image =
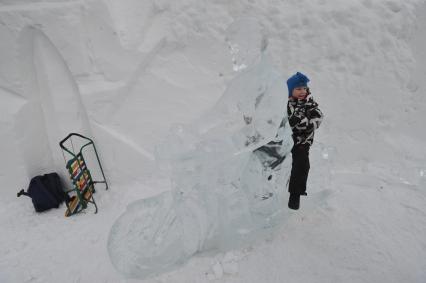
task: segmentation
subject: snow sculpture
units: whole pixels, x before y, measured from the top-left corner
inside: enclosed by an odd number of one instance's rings
[[[20,37],[20,51],[23,94],[27,102],[16,116],[16,131],[17,139],[27,166],[28,176],[33,176],[48,170],[56,171],[61,174],[64,180],[68,180],[68,173],[65,169],[64,160],[58,142],[71,132],[77,132],[85,135],[92,136],[88,118],[76,83],[65,61],[56,47],[42,31],[33,27],[26,27]],[[78,144],[73,144],[78,148]],[[28,127],[30,123],[32,127]]]
[[[274,224],[285,205],[283,198],[290,168],[288,156],[292,146],[291,131],[287,121],[286,108],[287,93],[282,79],[269,62],[267,56],[258,49],[257,59],[240,63],[245,65],[241,72],[231,83],[216,105],[207,113],[191,125],[176,125],[163,145],[158,146],[156,155],[159,166],[169,171],[173,184],[172,191],[152,198],[140,200],[129,205],[125,213],[116,220],[109,235],[108,246],[109,255],[114,266],[127,277],[144,277],[167,270],[176,265],[183,262],[196,253],[214,249],[224,250],[246,244],[257,238],[262,230]],[[232,25],[233,35],[237,29],[244,34],[253,34],[246,28],[254,26],[242,21]],[[238,45],[231,37],[227,37],[234,47]]]

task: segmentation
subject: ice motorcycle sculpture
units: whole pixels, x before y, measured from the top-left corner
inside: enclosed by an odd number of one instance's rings
[[[285,208],[286,186],[292,158],[288,158],[293,143],[286,113],[287,92],[284,81],[268,61],[267,55],[261,55],[256,62],[244,69],[231,83],[221,98],[213,108],[194,123],[189,125],[176,125],[169,135],[167,143],[158,147],[156,154],[158,164],[169,172],[173,183],[172,191],[150,198],[137,201],[129,205],[123,215],[118,218],[111,229],[108,241],[108,252],[115,268],[129,278],[142,278],[165,271],[187,260],[194,254],[212,249],[223,250],[239,247],[253,241],[267,228],[274,225],[279,217],[281,210]]]

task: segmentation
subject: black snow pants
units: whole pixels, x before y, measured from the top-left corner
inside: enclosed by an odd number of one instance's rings
[[[308,175],[310,167],[309,158],[309,154],[310,144],[305,144],[303,145],[295,145],[292,150],[292,166],[291,173],[288,190],[290,194],[306,195],[306,187]]]

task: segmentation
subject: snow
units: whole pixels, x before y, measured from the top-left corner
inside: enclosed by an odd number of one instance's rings
[[[0,166],[0,282],[340,282],[426,282],[426,276],[426,149],[424,123],[426,104],[426,36],[426,3],[420,0],[402,1],[383,0],[347,1],[207,1],[127,0],[35,1],[21,0],[0,2],[0,111],[0,130],[2,162]],[[308,183],[308,196],[303,198],[298,212],[287,210],[277,229],[266,233],[250,246],[196,255],[179,267],[143,280],[125,279],[110,262],[107,247],[108,234],[115,221],[133,201],[146,199],[171,190],[173,185],[168,175],[156,171],[154,148],[166,138],[172,124],[188,125],[212,108],[232,80],[244,70],[227,42],[234,21],[259,21],[272,62],[284,79],[299,70],[309,75],[312,91],[326,117],[311,148],[311,170]],[[53,95],[60,100],[61,87],[77,90],[85,107],[90,125],[111,189],[106,192],[101,188],[95,193],[100,212],[94,216],[93,209],[71,218],[64,218],[64,207],[36,215],[29,200],[15,197],[16,191],[27,186],[30,178],[47,170],[63,171],[64,164],[57,165],[54,161],[60,149],[55,147],[39,103],[30,98],[42,98],[48,92],[30,88],[38,81],[47,89],[47,76],[33,76],[49,72],[32,71],[31,63],[53,69]],[[32,60],[31,46],[24,34],[26,26],[33,26],[51,41],[69,70],[64,73],[52,54]],[[283,96],[288,94],[283,80]]]

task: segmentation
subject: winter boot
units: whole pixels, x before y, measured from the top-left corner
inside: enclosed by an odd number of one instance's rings
[[[295,193],[291,194],[290,195],[288,205],[289,208],[291,209],[298,210],[300,205],[300,195],[298,194],[293,194]]]

